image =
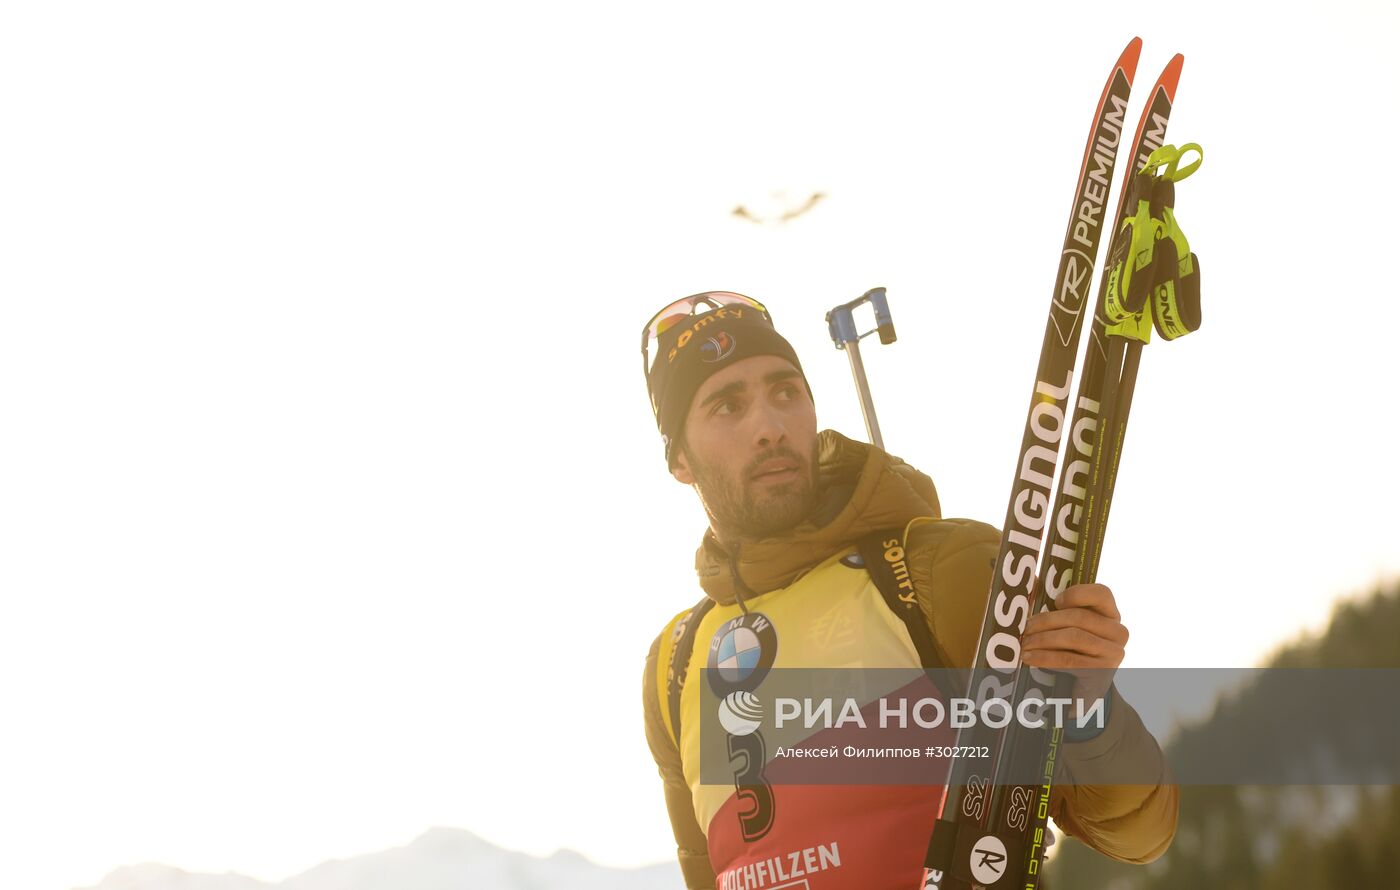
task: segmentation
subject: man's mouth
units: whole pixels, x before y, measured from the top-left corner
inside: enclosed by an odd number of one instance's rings
[[[789,481],[798,478],[798,466],[796,462],[784,459],[767,462],[759,467],[750,477],[752,480],[766,483],[772,483]]]

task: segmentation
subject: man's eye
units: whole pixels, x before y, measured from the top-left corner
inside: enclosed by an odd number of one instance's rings
[[[717,403],[713,412],[714,416],[723,416],[734,413],[738,410],[738,403],[732,400],[724,400]]]
[[[797,395],[796,387],[790,384],[780,386],[776,393],[777,396],[786,399],[794,399]]]

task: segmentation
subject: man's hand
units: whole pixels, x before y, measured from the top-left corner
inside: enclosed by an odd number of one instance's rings
[[[1129,631],[1123,624],[1111,590],[1106,586],[1097,583],[1072,585],[1059,596],[1054,610],[1042,612],[1029,618],[1022,636],[1022,661],[1027,665],[1072,673],[1076,678],[1073,695],[1088,704],[1106,695],[1112,682],[1113,673],[1123,662]]]

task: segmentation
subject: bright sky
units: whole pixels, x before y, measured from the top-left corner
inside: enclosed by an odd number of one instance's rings
[[[1105,5],[1068,15],[1043,4],[789,4],[63,3],[7,5],[0,33],[0,243],[5,315],[0,326],[0,790],[0,887],[63,890],[142,860],[277,880],[322,861],[402,844],[432,825],[463,826],[505,846],[544,854],[563,845],[618,866],[668,858],[673,844],[640,723],[641,658],[664,621],[699,597],[690,563],[704,523],[695,495],[666,476],[638,368],[638,328],[662,302],[705,288],[737,289],[766,301],[807,366],[823,425],[863,435],[846,359],[826,339],[823,312],[877,284],[888,287],[900,342],[865,352],[888,448],[934,476],[947,515],[1002,521],[1073,184],[1091,113],[1109,66],[1133,33],[1146,38],[1136,102],[1174,51],[1188,57],[1170,134],[1205,145],[1205,164],[1179,191],[1178,211],[1205,270],[1205,327],[1187,339],[1147,350],[1100,579],[1114,587],[1133,633],[1128,665],[1246,665],[1325,617],[1333,601],[1400,570],[1393,409],[1400,368],[1388,315],[1398,294],[1388,249],[1399,192],[1389,158],[1400,100],[1396,4],[1335,3]],[[758,227],[728,214],[779,189],[830,197],[785,229]]]

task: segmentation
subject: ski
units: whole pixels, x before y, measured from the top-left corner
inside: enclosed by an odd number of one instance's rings
[[[1102,313],[1110,266],[1107,262],[1100,286],[1056,495],[1052,510],[1031,614],[1046,610],[1070,584],[1094,582],[1125,428],[1142,343],[1133,339],[1124,360],[1125,338],[1113,335],[1114,326]],[[1025,852],[1014,881],[1004,883],[1024,890],[1039,888],[1053,774],[1061,741],[1059,729],[1018,727],[1008,740],[1009,752],[1000,762],[1001,771],[1018,778],[1031,774],[1044,777],[1039,785],[1009,785],[994,780],[993,824],[1005,833],[1023,835]],[[1135,208],[1134,177],[1142,170],[1152,152],[1162,146],[1185,58],[1179,54],[1170,59],[1148,95],[1134,135],[1111,231],[1117,233]],[[1025,696],[1021,692],[1044,684],[1030,676],[1038,671],[1021,666],[1017,679],[1017,706]],[[1072,684],[1068,675],[1058,675],[1054,696],[1068,698]]]
[[[997,699],[1009,710],[1020,671],[1020,633],[1030,612],[1052,482],[1058,461],[1083,325],[1083,311],[1091,290],[1115,163],[1123,134],[1128,100],[1143,41],[1135,37],[1122,52],[1104,87],[1092,121],[1068,223],[997,560],[968,690],[980,708]],[[1007,839],[1019,848],[1022,835],[1009,836],[991,826],[992,766],[1001,755],[1005,732],[978,723],[959,730],[956,745],[990,748],[992,759],[956,758],[951,766],[944,803],[926,850],[923,889],[952,890],[975,886],[1010,887],[1007,877],[1017,872],[1009,863],[1022,861],[1021,851],[1006,848]],[[1045,689],[1028,686],[1021,693],[1044,698],[1054,679],[1047,672],[1032,671],[1026,675]]]

